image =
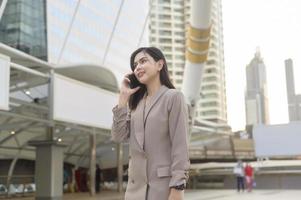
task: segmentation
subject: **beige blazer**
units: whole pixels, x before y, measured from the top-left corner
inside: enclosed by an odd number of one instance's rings
[[[169,193],[169,187],[182,184],[186,182],[188,178],[189,161],[187,136],[188,134],[188,117],[187,108],[182,93],[174,89],[170,89],[165,86],[161,86],[159,90],[153,95],[149,102],[145,108],[145,99],[141,100],[135,110],[129,112],[128,108],[120,108],[114,107],[113,112],[112,141],[121,142],[129,140],[129,157],[128,182],[125,197],[126,200],[167,200]]]

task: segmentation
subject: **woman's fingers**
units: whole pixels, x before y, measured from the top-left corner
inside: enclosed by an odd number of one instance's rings
[[[130,80],[127,76],[125,76],[122,82],[123,87],[128,88],[129,88],[129,85],[131,81]]]
[[[129,86],[131,81],[129,77],[129,75],[133,74],[131,73],[125,75],[123,80],[122,83],[121,92],[124,94],[131,95],[137,92],[140,88],[140,86],[138,86],[134,88],[130,88],[130,86]]]
[[[128,83],[130,83],[131,82],[129,78],[127,77],[125,77],[124,80]]]
[[[132,89],[129,89],[129,91],[130,95],[131,95],[137,92],[140,88],[140,86],[137,87]]]
[[[132,74],[130,73],[129,73],[125,75],[123,81],[122,80],[123,83],[128,85],[131,81],[129,78],[129,76]]]
[[[136,86],[138,87],[131,89],[132,93],[132,94],[136,92],[140,89],[140,86]]]

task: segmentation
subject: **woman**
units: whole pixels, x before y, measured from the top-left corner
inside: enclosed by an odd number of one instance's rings
[[[159,49],[152,47],[144,47],[138,49],[132,53],[130,60],[131,68],[138,81],[138,86],[132,86],[134,81],[130,74],[126,75],[121,86],[118,105],[113,108],[113,116],[112,139],[117,142],[121,142],[129,140],[129,156],[128,183],[125,195],[125,200],[182,200],[184,197],[184,188],[188,178],[189,161],[187,136],[188,126],[188,117],[187,110],[182,93],[176,90],[169,79],[166,61],[163,54]]]

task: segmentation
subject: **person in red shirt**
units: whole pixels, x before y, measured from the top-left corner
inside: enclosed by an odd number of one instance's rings
[[[251,165],[247,163],[246,167],[245,168],[245,176],[247,188],[248,192],[251,192],[252,191],[253,183],[253,169]]]

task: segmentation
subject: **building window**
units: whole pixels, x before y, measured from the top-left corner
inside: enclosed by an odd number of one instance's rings
[[[164,30],[160,30],[159,33],[161,36],[171,36],[171,31]]]
[[[209,74],[212,73],[216,73],[217,72],[215,68],[209,68],[204,71]]]
[[[205,90],[212,90],[217,89],[217,85],[205,85],[207,86],[202,86],[202,89]]]
[[[181,84],[182,82],[182,80],[178,79],[177,81],[176,79],[176,84]]]
[[[176,55],[175,57],[176,59],[185,60],[185,59],[184,55]]]
[[[170,55],[165,55],[165,58],[169,60],[173,59],[172,58],[172,56]]]
[[[208,60],[206,64],[208,65],[212,65],[216,64],[216,61],[214,60]]]
[[[215,77],[206,77],[202,80],[210,82],[211,81],[217,81],[217,78]]]
[[[183,71],[178,71],[177,70],[176,75],[181,76],[183,76]]]
[[[211,107],[220,105],[216,102],[205,102],[207,103],[202,103],[201,106],[206,107]]]
[[[211,93],[203,95],[204,98],[202,99],[211,98],[216,98],[219,96],[215,93]]]
[[[170,3],[171,0],[159,0],[159,3]]]
[[[213,115],[218,115],[218,111],[212,110],[208,111],[206,111],[202,112],[203,117],[204,116]]]
[[[162,20],[170,20],[171,18],[171,16],[169,15],[159,15],[159,19]]]
[[[159,41],[161,43],[171,43],[171,39],[165,38],[160,38]]]

